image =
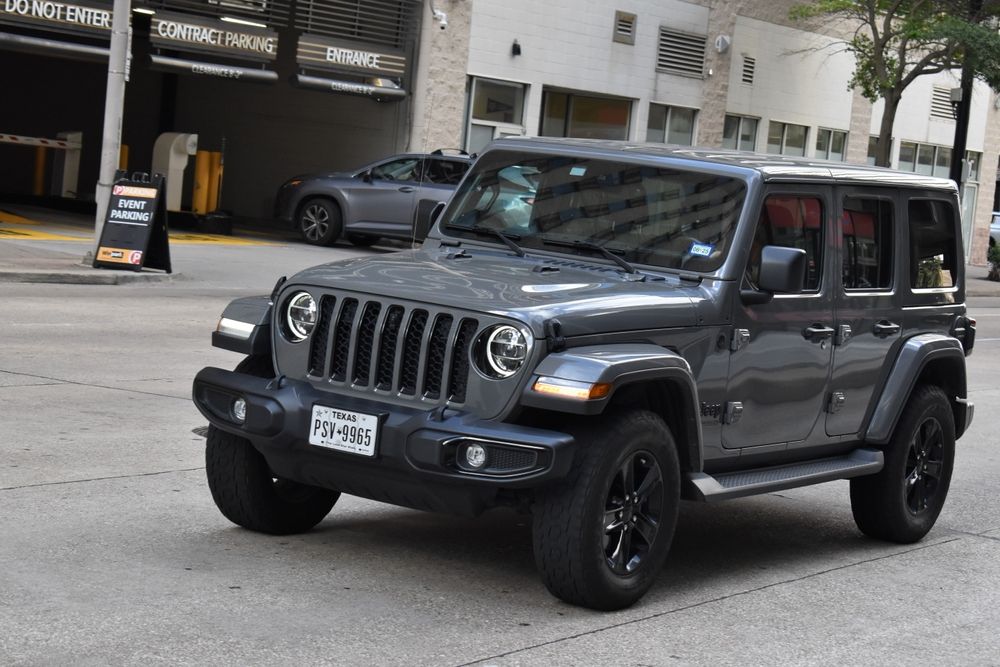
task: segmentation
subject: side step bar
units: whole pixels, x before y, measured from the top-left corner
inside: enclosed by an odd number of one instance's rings
[[[843,456],[827,458],[743,471],[709,474],[703,472],[686,474],[688,482],[685,497],[708,502],[768,493],[791,488],[880,472],[884,464],[884,457],[882,451],[862,448]]]

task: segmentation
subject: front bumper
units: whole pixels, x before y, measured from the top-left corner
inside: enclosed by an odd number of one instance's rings
[[[193,383],[193,399],[200,412],[217,428],[246,438],[263,454],[275,476],[395,504],[436,511],[473,515],[495,504],[502,491],[536,487],[566,475],[572,461],[574,438],[564,433],[478,419],[473,415],[447,410],[404,409],[379,402],[331,393],[305,382],[282,377],[270,380],[210,367],[199,372]],[[369,458],[309,444],[308,438],[313,406],[317,404],[380,416],[380,429],[375,457]],[[485,472],[463,471],[456,462],[456,452],[467,441],[474,441],[497,453],[498,465],[488,465]],[[239,425],[230,414],[230,406],[236,397],[242,397],[247,405],[245,422]]]

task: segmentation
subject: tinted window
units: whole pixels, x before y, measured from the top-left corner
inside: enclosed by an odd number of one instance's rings
[[[942,200],[914,199],[909,202],[908,208],[911,254],[910,263],[911,285],[916,288],[950,287],[954,285],[958,246],[956,235],[956,212],[951,202]]]
[[[819,288],[822,274],[823,222],[823,209],[821,200],[813,196],[797,196],[782,195],[768,197],[762,208],[752,246],[746,274],[748,281],[756,287],[759,274],[762,247],[769,245],[805,249],[807,257],[807,266],[803,287],[803,291],[814,291]]]
[[[461,227],[490,227],[516,236],[523,247],[550,250],[560,247],[551,244],[580,241],[602,245],[631,262],[695,271],[713,271],[722,264],[747,190],[742,181],[719,175],[604,160],[525,154],[509,151],[490,151],[482,156],[455,196],[457,213],[444,224],[449,233],[463,234]]]
[[[841,223],[842,237],[842,280],[846,289],[887,289],[892,286],[893,236],[893,212],[891,202],[874,198],[846,197],[844,201]]]
[[[428,158],[425,163],[426,167],[425,180],[438,184],[457,185],[466,171],[469,163],[462,161],[434,159]]]
[[[419,158],[401,158],[377,166],[371,169],[372,178],[385,180],[406,181],[411,181],[416,180],[418,167],[421,161]]]

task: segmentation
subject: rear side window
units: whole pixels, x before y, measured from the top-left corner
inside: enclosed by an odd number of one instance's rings
[[[946,288],[954,286],[955,282],[958,253],[958,241],[956,236],[957,218],[955,209],[951,202],[945,200],[923,199],[911,199],[908,206],[910,241],[910,269],[911,287],[916,288]]]
[[[425,176],[426,180],[436,184],[457,185],[468,169],[469,163],[467,162],[454,160],[444,160],[429,158],[426,160],[427,170]]]
[[[845,197],[843,204],[843,214],[841,219],[842,241],[842,285],[849,290],[876,290],[892,288],[893,244],[893,211],[892,202],[882,199],[859,197]]]
[[[823,202],[815,196],[775,195],[767,198],[762,208],[752,247],[746,275],[751,284],[756,287],[760,267],[762,247],[769,245],[797,248],[807,251],[807,268],[803,286],[803,291],[815,291],[819,289],[822,273],[823,224]]]

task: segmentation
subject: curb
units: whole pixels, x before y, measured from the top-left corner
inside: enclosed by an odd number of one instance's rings
[[[0,269],[0,282],[13,283],[38,283],[61,284],[94,285],[119,285],[130,284],[172,282],[181,278],[181,274],[123,272],[115,271],[78,272],[70,271],[40,271],[6,270]]]

